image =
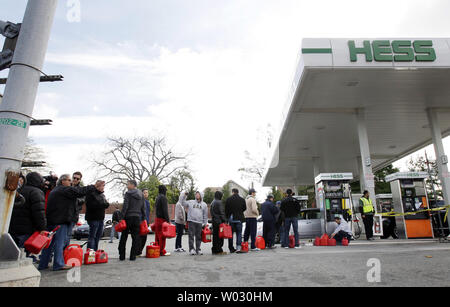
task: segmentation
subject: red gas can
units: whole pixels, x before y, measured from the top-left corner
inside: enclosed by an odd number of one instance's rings
[[[290,235],[289,238],[289,248],[294,248],[295,246],[295,237],[294,235]]]
[[[323,246],[327,246],[328,244],[328,240],[329,238],[327,234],[326,234],[322,235],[322,236],[320,240],[320,245]]]
[[[25,241],[24,246],[25,250],[33,254],[38,254],[43,250],[41,249],[45,249],[49,247],[53,236],[56,231],[61,227],[57,226],[53,231],[49,232],[45,231],[42,235],[39,231],[34,232],[32,236],[30,236],[30,238]]]
[[[168,223],[166,222],[165,221],[162,225],[162,232],[164,237],[168,238],[172,238],[176,237],[176,226]]]
[[[249,246],[248,242],[242,242],[241,245],[241,252],[243,253],[247,253],[249,250]]]
[[[70,244],[64,251],[64,260],[66,265],[72,265],[72,267],[77,266],[81,266],[83,262],[83,250],[81,246],[77,244]]]
[[[202,231],[202,241],[203,243],[207,243],[211,242],[212,238],[212,233],[209,227],[207,225]]]
[[[224,239],[229,239],[233,237],[232,231],[232,227],[230,225],[223,223],[219,225],[219,238]]]
[[[123,232],[125,229],[126,231],[127,225],[125,220],[121,220],[120,222],[115,225],[115,231],[118,232]]]
[[[108,263],[108,254],[103,250],[97,250],[95,254],[95,263],[98,264],[104,263]]]
[[[150,243],[146,248],[146,258],[159,258],[160,256],[160,247],[154,242]]]
[[[84,264],[86,265],[95,264],[96,262],[96,252],[93,250],[87,249],[84,255]]]
[[[140,226],[140,230],[139,234],[140,236],[144,236],[148,234],[149,233],[147,221],[145,220],[141,222]]]
[[[316,237],[314,241],[314,246],[320,246],[320,238],[318,237]]]
[[[333,239],[328,239],[327,245],[330,246],[336,246],[336,241],[333,237]]]
[[[257,238],[256,236],[256,243],[255,241],[256,248],[258,248],[262,250],[263,248],[264,250],[266,246],[264,238],[262,236],[258,236]]]
[[[342,245],[344,246],[348,246],[349,244],[349,242],[347,238],[343,238],[342,241]]]

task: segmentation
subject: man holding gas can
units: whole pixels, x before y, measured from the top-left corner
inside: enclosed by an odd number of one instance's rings
[[[122,233],[118,247],[119,253],[119,260],[121,261],[125,260],[125,252],[128,235],[131,234],[132,240],[132,245],[130,253],[130,261],[134,261],[140,252],[140,238],[139,234],[141,222],[145,219],[145,203],[143,194],[137,187],[137,182],[134,180],[127,180],[127,187],[128,191],[125,193],[122,211],[122,216],[126,223],[126,229]]]

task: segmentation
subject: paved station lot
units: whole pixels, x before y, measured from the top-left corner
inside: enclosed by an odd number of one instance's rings
[[[143,286],[174,286],[201,287],[222,286],[233,287],[272,286],[276,287],[287,286],[423,286],[450,286],[450,243],[439,243],[435,240],[377,240],[371,243],[365,240],[353,241],[349,247],[326,247],[302,246],[300,250],[278,248],[274,250],[266,250],[244,254],[233,254],[218,256],[211,256],[211,243],[202,244],[204,256],[191,256],[186,253],[174,253],[170,256],[156,259],[139,258],[133,262],[126,260],[120,263],[117,250],[118,240],[113,243],[105,243],[105,249],[109,254],[109,263],[81,267],[80,282],[68,282],[67,271],[54,272],[50,270],[42,271],[41,286],[67,286],[71,287],[124,286],[128,287]],[[367,266],[370,258],[378,259],[381,265],[380,282],[368,282],[367,275],[372,266]],[[175,240],[168,239],[168,251],[172,252]],[[183,239],[183,247],[187,249],[187,234]],[[149,234],[147,242],[152,242],[155,236]],[[225,241],[225,251],[228,245]]]

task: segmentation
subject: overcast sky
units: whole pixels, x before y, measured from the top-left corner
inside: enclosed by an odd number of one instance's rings
[[[450,37],[450,1],[376,1],[226,0],[81,0],[81,22],[69,22],[67,0],[60,0],[48,48],[44,70],[48,74],[62,74],[66,78],[60,83],[41,83],[33,116],[37,118],[51,118],[55,123],[49,127],[32,127],[29,134],[46,152],[55,172],[59,174],[81,170],[87,183],[93,180],[94,172],[88,166],[88,159],[104,150],[105,138],[110,135],[123,136],[165,134],[178,152],[191,150],[193,154],[190,165],[201,189],[210,186],[221,186],[231,178],[247,187],[249,183],[241,179],[237,169],[242,166],[245,150],[260,151],[263,143],[256,136],[269,122],[276,132],[280,125],[281,110],[286,98],[303,37]],[[27,0],[0,0],[0,19],[18,22],[22,20]],[[450,148],[448,138],[445,142],[448,152]],[[0,77],[6,77],[7,71],[2,71]]]

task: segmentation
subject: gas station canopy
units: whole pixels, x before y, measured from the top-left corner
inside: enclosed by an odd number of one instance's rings
[[[367,132],[372,167],[375,171],[433,142],[426,110],[433,109],[439,116],[439,125],[443,137],[450,135],[450,39],[304,39],[302,43],[302,52],[287,103],[283,111],[283,123],[275,151],[263,181],[264,186],[284,186],[314,184],[314,179],[318,172],[335,173],[353,172],[355,179],[360,177],[361,152],[358,134],[357,115],[362,110],[365,115],[364,121]]]

